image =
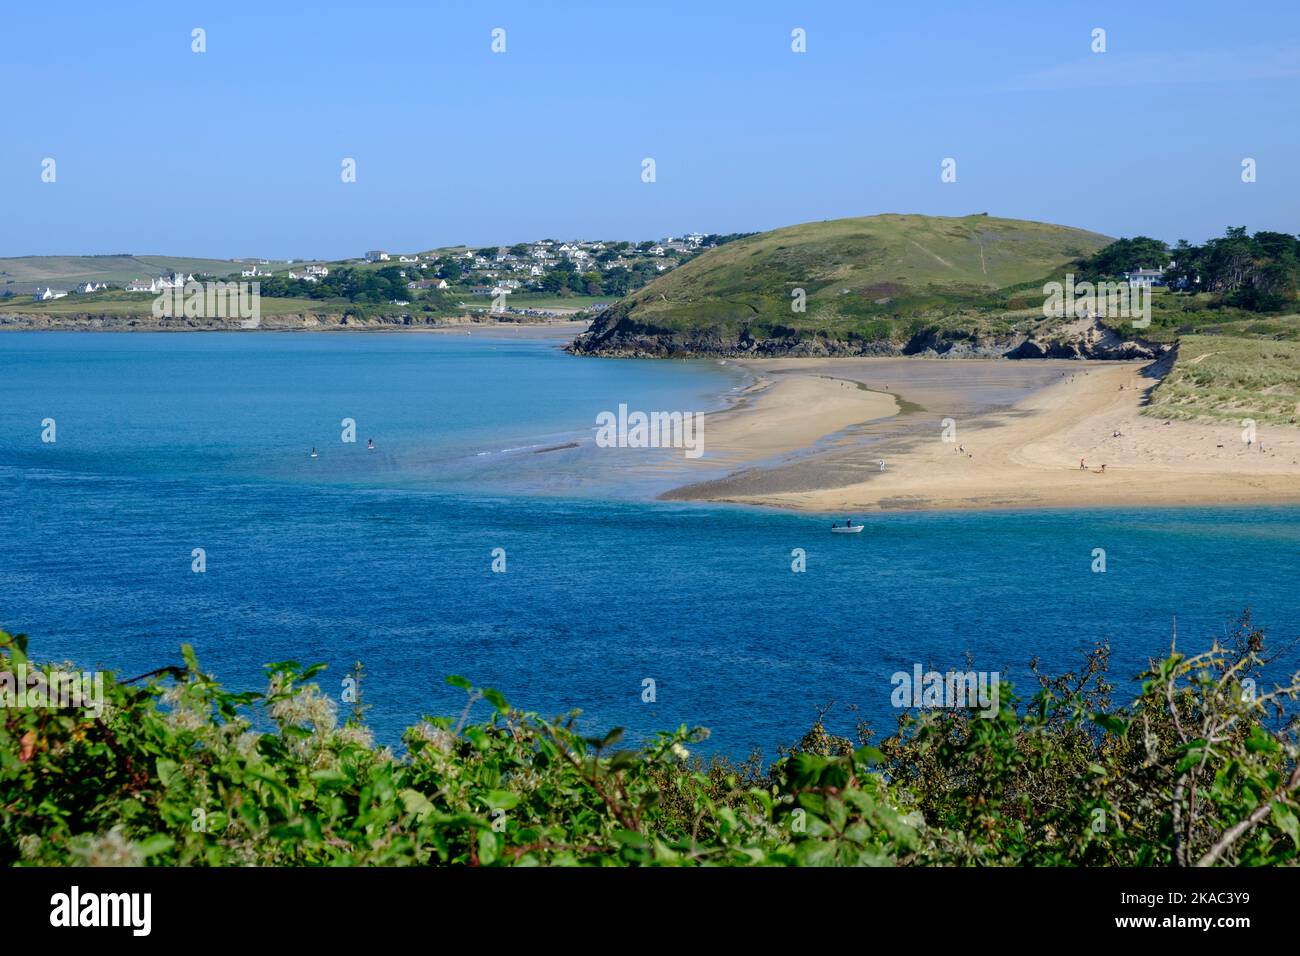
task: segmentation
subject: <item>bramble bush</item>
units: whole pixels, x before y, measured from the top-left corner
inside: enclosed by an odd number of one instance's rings
[[[1004,682],[994,718],[964,709],[905,711],[895,734],[879,741],[861,724],[853,740],[828,733],[820,716],[806,737],[769,764],[690,755],[707,731],[679,727],[635,749],[620,748],[620,730],[596,739],[579,734],[575,713],[554,721],[512,709],[499,693],[450,677],[468,696],[459,718],[427,717],[404,734],[402,755],[374,745],[359,703],[344,718],[311,680],[320,669],[287,662],[269,665],[264,693],[225,691],[184,646],[184,664],[131,680],[105,679],[105,706],[97,718],[81,710],[5,709],[0,736],[0,860],[9,865],[937,865],[1294,865],[1300,843],[1300,767],[1295,729],[1285,710],[1300,691],[1300,674],[1268,691],[1255,690],[1266,661],[1262,635],[1245,616],[1230,641],[1189,657],[1174,648],[1144,674],[1136,700],[1116,707],[1101,646],[1074,673],[1038,678],[1035,693],[1021,703]],[[29,666],[26,638],[0,633],[0,672]]]

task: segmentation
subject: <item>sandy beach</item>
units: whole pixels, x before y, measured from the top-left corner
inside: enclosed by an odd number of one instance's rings
[[[555,339],[567,342],[588,328],[590,322],[559,318],[525,322],[484,320],[476,320],[419,330],[433,334],[448,335],[479,335],[484,337],[518,339]]]
[[[1300,428],[1262,425],[1250,446],[1237,425],[1170,422],[1140,413],[1147,395],[1157,382],[1160,368],[1139,362],[1025,361],[952,361],[921,359],[789,359],[740,362],[758,377],[752,391],[736,409],[709,417],[705,461],[737,465],[728,476],[679,488],[664,497],[682,500],[711,500],[843,514],[877,510],[1274,503],[1300,502]]]
[[[704,432],[708,459],[713,464],[736,464],[763,459],[808,448],[825,436],[848,428],[858,423],[895,415],[899,407],[895,398],[887,393],[869,390],[860,383],[825,373],[768,377],[759,373],[755,381],[741,394],[735,408],[706,415]]]

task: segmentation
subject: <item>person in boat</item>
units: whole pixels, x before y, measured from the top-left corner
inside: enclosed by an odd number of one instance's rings
[[[310,457],[314,458],[318,457],[317,449],[313,446],[310,453]]]
[[[375,450],[373,439],[368,439],[367,448],[371,451]]]

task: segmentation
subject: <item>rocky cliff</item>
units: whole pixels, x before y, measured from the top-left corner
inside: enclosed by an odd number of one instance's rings
[[[568,350],[574,354],[637,358],[684,357],[819,357],[912,355],[949,358],[1067,358],[1117,360],[1151,360],[1167,351],[1170,346],[1122,337],[1096,319],[1082,319],[1027,333],[982,334],[934,326],[923,329],[902,342],[849,337],[844,340],[780,330],[756,339],[745,327],[733,335],[659,329],[631,321],[626,315],[609,314],[598,319],[587,332],[577,337]]]

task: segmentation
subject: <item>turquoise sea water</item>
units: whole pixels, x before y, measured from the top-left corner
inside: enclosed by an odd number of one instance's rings
[[[1166,647],[1175,615],[1182,647],[1220,636],[1247,605],[1278,647],[1300,635],[1300,508],[878,514],[862,536],[831,536],[822,516],[654,502],[653,495],[678,479],[665,462],[594,447],[591,428],[600,410],[715,408],[743,379],[715,363],[604,361],[563,356],[550,342],[425,335],[206,335],[42,333],[0,335],[0,628],[29,633],[35,655],[137,674],[177,660],[180,642],[193,642],[205,666],[234,686],[260,689],[260,664],[289,658],[330,664],[319,682],[333,693],[353,659],[365,661],[371,722],[389,743],[422,714],[458,712],[461,697],[442,682],[452,672],[500,689],[513,703],[550,714],[581,706],[591,732],[625,725],[633,738],[683,722],[712,728],[711,747],[737,754],[795,740],[828,701],[832,728],[851,730],[850,704],[880,730],[893,727],[890,674],[914,666],[1001,671],[1028,688],[1025,666],[1036,655],[1049,671],[1071,666],[1098,640],[1114,646],[1114,677],[1127,679]],[[357,444],[340,442],[342,418],[357,420]],[[493,548],[506,549],[508,573],[491,572]],[[207,573],[191,572],[193,548],[206,549]],[[1107,550],[1107,573],[1092,573],[1092,550]],[[807,551],[807,572],[791,573],[794,548]],[[57,421],[57,442],[40,441],[45,418]],[[657,701],[641,702],[643,679],[656,680]]]

